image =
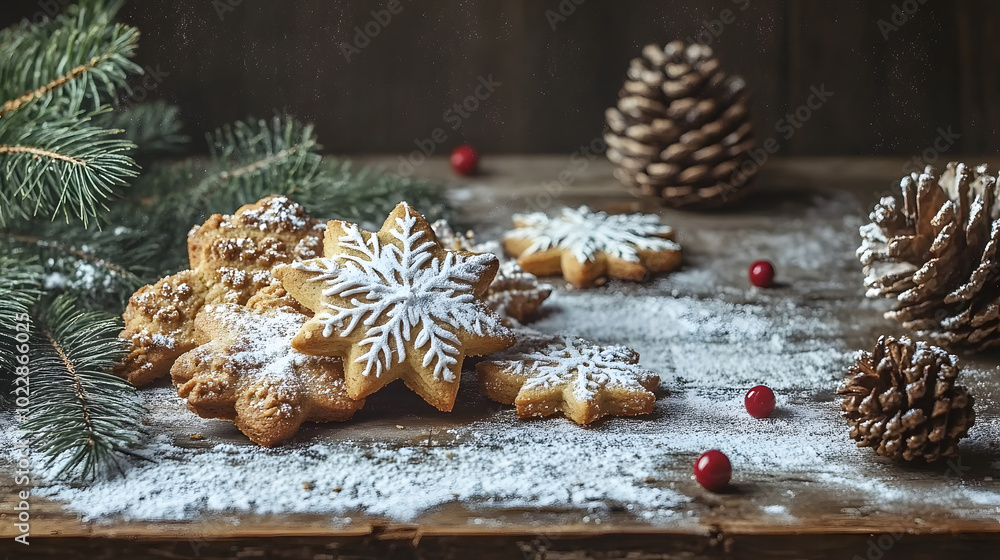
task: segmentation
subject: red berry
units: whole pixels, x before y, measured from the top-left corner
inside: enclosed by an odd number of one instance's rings
[[[750,389],[745,396],[745,405],[746,409],[750,415],[756,418],[766,418],[770,416],[774,410],[775,406],[775,395],[771,389],[763,385],[759,385]]]
[[[473,174],[477,168],[478,160],[478,155],[476,151],[472,146],[465,144],[454,149],[450,157],[450,162],[453,169],[458,174],[467,176]]]
[[[725,488],[730,480],[732,472],[731,464],[727,456],[718,450],[709,450],[699,456],[694,465],[694,471],[697,482],[706,489],[713,492],[718,492]]]
[[[752,285],[763,288],[769,287],[773,284],[774,274],[774,267],[769,261],[763,260],[759,260],[752,263],[749,269],[749,279]]]

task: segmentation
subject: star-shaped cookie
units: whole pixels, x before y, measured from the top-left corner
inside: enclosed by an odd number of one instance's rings
[[[604,212],[594,212],[584,206],[577,209],[565,208],[556,216],[552,217],[540,212],[513,216],[515,228],[506,234],[503,241],[505,251],[518,259],[519,265],[527,272],[540,276],[562,274],[569,283],[578,288],[586,288],[602,283],[608,277],[637,281],[644,279],[648,273],[672,270],[681,263],[681,248],[673,239],[673,229],[660,223],[658,216],[647,214],[630,214],[610,215]]]
[[[457,234],[446,220],[438,220],[431,225],[436,237],[447,250],[498,254],[500,266],[498,271],[486,293],[485,300],[489,308],[497,312],[501,317],[523,323],[532,317],[542,304],[551,294],[551,286],[539,283],[535,275],[525,272],[516,261],[504,259],[502,255],[502,249],[499,242],[493,241],[478,243],[473,231],[467,231],[463,234]]]
[[[270,286],[251,298],[245,307],[234,304],[214,304],[205,306],[195,320],[195,340],[201,345],[179,357],[171,368],[171,375],[180,397],[187,399],[189,409],[205,418],[230,419],[251,440],[262,446],[272,446],[293,436],[304,421],[345,421],[363,406],[363,400],[350,399],[345,388],[342,362],[339,358],[318,357],[299,353],[292,348],[292,340],[309,318],[279,286]]]
[[[244,304],[262,288],[276,282],[270,272],[275,265],[318,256],[321,245],[323,224],[308,217],[303,207],[282,196],[272,196],[242,207],[233,215],[214,214],[202,225],[193,229],[187,239],[190,268],[139,289],[130,299],[124,314],[125,328],[119,336],[130,343],[129,352],[115,368],[115,373],[138,386],[145,385],[168,373],[175,359],[194,347],[194,320],[204,305],[219,303]]]
[[[457,394],[463,358],[491,353],[513,345],[513,334],[501,324],[501,318],[487,308],[483,297],[499,267],[495,255],[444,251],[424,217],[403,202],[394,209],[378,233],[364,232],[356,224],[340,221],[329,221],[324,240],[324,257],[277,268],[275,272],[288,293],[315,313],[292,342],[296,349],[309,354],[343,357],[348,394],[355,398],[365,397],[398,378],[438,410],[451,411]]]
[[[519,339],[515,346],[476,365],[481,387],[486,396],[501,403],[515,405],[519,418],[542,417],[561,412],[576,423],[586,425],[606,415],[622,416],[652,413],[655,397],[653,391],[659,386],[659,376],[638,366],[638,353],[621,346],[600,346],[577,337],[552,336],[526,330],[517,332]]]

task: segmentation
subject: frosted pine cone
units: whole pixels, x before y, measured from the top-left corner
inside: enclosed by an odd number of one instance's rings
[[[1000,246],[1000,210],[996,203],[996,179],[983,164],[972,169],[960,163],[949,163],[940,178],[929,165],[922,174],[913,174],[901,180],[902,202],[893,197],[884,197],[869,216],[873,222],[861,227],[862,244],[856,253],[864,267],[867,296],[893,298],[897,306],[885,316],[898,321],[921,336],[943,346],[982,349],[1000,344],[1000,270],[997,251]]]
[[[756,171],[756,165],[748,162],[748,151],[755,145],[746,82],[738,76],[729,76],[720,69],[720,63],[708,46],[674,41],[662,48],[654,44],[645,46],[640,57],[632,60],[617,105],[605,111],[610,131],[604,136],[608,144],[607,157],[616,165],[615,176],[637,195],[660,197],[665,205],[673,207],[703,207],[718,206],[733,200],[738,190],[746,186]]]
[[[873,447],[880,456],[910,460],[921,458],[929,462],[957,453],[957,443],[974,423],[973,398],[964,387],[954,385],[959,370],[956,364],[957,358],[942,349],[904,337],[899,340],[883,336],[878,341],[872,353],[862,352],[857,363],[848,370],[845,381],[837,393],[843,395],[842,415],[851,425],[850,437],[858,442],[858,447]]]

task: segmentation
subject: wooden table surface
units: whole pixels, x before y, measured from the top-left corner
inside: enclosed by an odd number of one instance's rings
[[[0,557],[31,558],[75,552],[90,558],[222,558],[237,557],[318,558],[633,558],[637,559],[782,558],[939,558],[952,553],[971,558],[997,558],[1000,553],[1000,500],[955,508],[916,507],[909,511],[891,510],[822,484],[809,473],[782,472],[719,495],[702,491],[693,484],[687,458],[660,481],[692,496],[684,522],[646,523],[614,510],[598,525],[582,521],[583,512],[564,508],[485,510],[473,504],[447,504],[408,522],[357,514],[349,525],[331,526],[327,515],[259,515],[236,512],[226,518],[203,515],[196,519],[163,521],[111,519],[86,522],[62,503],[33,497],[30,547],[12,543],[14,494],[11,478],[0,477]],[[758,192],[734,210],[712,213],[663,212],[664,220],[679,230],[685,250],[685,269],[707,268],[737,284],[751,255],[738,253],[740,237],[825,221],[838,227],[860,222],[877,197],[889,194],[903,172],[904,159],[820,158],[773,159],[760,174]],[[603,160],[590,161],[584,170],[567,156],[487,157],[483,175],[469,180],[452,177],[443,159],[431,159],[417,172],[455,186],[454,196],[464,218],[485,230],[499,231],[512,212],[585,202],[610,211],[645,210],[610,177],[610,166]],[[863,305],[860,265],[846,263],[841,253],[833,270],[819,271],[793,266],[781,271],[787,285],[776,295],[798,306],[824,310],[840,345],[856,349],[868,348],[878,333],[901,334],[896,326],[882,318],[876,305]],[[897,467],[893,479],[913,496],[954,483],[1000,493],[1000,448],[985,444],[964,448],[960,469]],[[961,356],[964,367],[976,373],[969,384],[976,396],[977,425],[994,426],[1000,416],[1000,376],[997,355]],[[338,437],[396,441],[402,446],[420,444],[398,434],[393,417],[383,413],[394,405],[385,399]],[[408,415],[408,427],[420,433],[469,421],[476,413],[458,411],[454,417]],[[794,492],[793,521],[759,515],[761,499]],[[835,386],[823,386],[807,392],[806,402],[831,403]],[[230,428],[204,434],[208,441],[238,440]],[[713,298],[712,286],[687,286],[689,297]],[[870,455],[857,468],[877,465],[883,473],[890,463]],[[395,157],[365,157],[361,162],[393,164]],[[472,509],[477,518],[493,518],[501,523],[471,524]],[[739,304],[740,294],[731,292],[718,297]],[[178,443],[185,445],[186,433],[176,428]],[[569,185],[556,188],[561,172]]]

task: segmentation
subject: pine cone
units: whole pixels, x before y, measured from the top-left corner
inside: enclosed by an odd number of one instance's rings
[[[910,460],[922,457],[929,462],[957,454],[957,443],[974,423],[973,398],[964,387],[953,386],[959,371],[956,357],[939,348],[904,337],[898,340],[883,336],[878,341],[872,353],[862,352],[856,365],[848,370],[844,384],[837,392],[842,396],[842,415],[851,425],[850,437],[858,442],[858,447],[873,447],[879,455]]]
[[[632,60],[617,105],[605,111],[610,130],[605,136],[608,145],[607,156],[616,165],[615,176],[636,195],[660,197],[665,205],[677,208],[718,206],[733,200],[737,190],[746,186],[756,171],[756,164],[741,167],[748,159],[748,151],[755,145],[749,107],[749,97],[745,81],[737,76],[727,76],[709,47],[698,44],[687,45],[675,40],[662,48],[654,44],[645,46],[641,57]]]
[[[1000,208],[996,204],[996,178],[982,165],[970,170],[964,164],[948,163],[940,179],[929,165],[922,174],[913,173],[901,180],[902,204],[892,197],[884,197],[870,215],[872,223],[861,227],[862,244],[857,253],[864,267],[867,296],[895,298],[897,305],[885,315],[937,344],[952,347],[967,347],[979,350],[1000,344],[1000,268],[997,261],[1000,244]]]

